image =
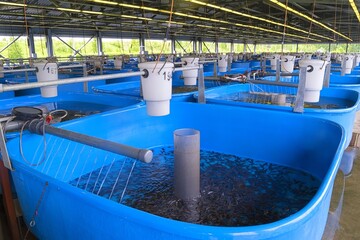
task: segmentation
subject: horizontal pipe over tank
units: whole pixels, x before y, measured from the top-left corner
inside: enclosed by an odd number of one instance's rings
[[[0,84],[0,92],[19,90],[49,86],[76,83],[90,81],[105,80],[110,79],[127,77],[138,76],[144,75],[146,73],[143,71],[138,71],[140,72],[135,72],[123,73],[104,75],[96,76],[92,76],[75,78],[65,79],[52,81],[36,82],[31,83],[15,84],[10,85],[4,84]]]

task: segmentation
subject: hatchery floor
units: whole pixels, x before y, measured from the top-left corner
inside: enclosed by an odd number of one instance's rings
[[[328,223],[322,240],[351,240],[360,239],[360,229],[359,225],[360,213],[360,189],[359,185],[360,181],[360,149],[356,156],[353,169],[350,175],[344,177],[340,170],[335,181],[330,210],[330,214],[336,217],[340,218],[339,222],[335,221],[335,222]],[[3,204],[0,204],[0,240],[11,240]],[[21,226],[21,233],[22,239],[33,240],[37,239],[30,233],[26,234],[28,229],[23,222],[21,216],[17,219]],[[343,192],[343,205],[339,200],[342,194]],[[335,214],[340,209],[342,214]],[[359,141],[356,145],[360,145]]]

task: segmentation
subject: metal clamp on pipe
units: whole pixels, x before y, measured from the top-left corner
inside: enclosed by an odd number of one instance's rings
[[[146,163],[150,163],[153,157],[153,153],[151,150],[138,148],[106,140],[75,132],[55,127],[48,125],[41,119],[34,119],[28,124],[28,128],[30,132],[42,135],[44,132],[44,128],[46,133],[80,143],[107,151],[133,158],[141,161]]]

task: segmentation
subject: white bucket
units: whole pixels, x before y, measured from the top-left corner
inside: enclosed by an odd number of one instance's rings
[[[143,97],[146,102],[147,110],[147,114],[151,116],[162,116],[170,114],[170,100],[172,96],[172,72],[174,67],[174,63],[164,62],[147,62],[143,63],[139,63],[138,66],[141,70],[147,71],[148,76],[141,76],[141,80],[143,95]]]
[[[271,70],[276,70],[277,59],[278,60],[280,59],[280,55],[279,54],[275,54],[270,56]]]
[[[329,62],[331,61],[331,54],[329,53],[325,54],[323,54],[321,58],[321,60],[323,60]]]
[[[360,64],[360,54],[358,54],[357,53],[355,62],[356,66],[359,66]]]
[[[118,70],[122,69],[123,61],[123,57],[121,56],[117,56],[119,57],[114,57],[114,68],[116,69],[120,69]]]
[[[197,84],[198,70],[196,69],[192,70],[187,70],[183,71],[184,83],[184,85],[195,85]],[[199,63],[199,58],[189,57],[185,57],[187,58],[181,58],[181,62],[186,62],[181,66],[186,67],[195,67],[199,66],[198,61]]]
[[[225,72],[227,71],[228,61],[228,56],[226,55],[220,55],[218,58],[218,64],[219,72]]]
[[[273,93],[275,94],[271,94],[271,103],[278,105],[285,106],[286,104],[286,94],[279,94]]]
[[[102,62],[102,58],[95,58],[94,63],[94,64],[97,69],[100,69],[102,65],[103,61]]]
[[[0,78],[4,78],[4,72],[3,74],[4,67],[3,66],[3,62],[4,61],[0,60]]]
[[[292,73],[294,69],[295,58],[297,57],[289,55],[288,55],[284,55],[280,57],[281,59],[281,72],[284,73]]]
[[[312,58],[312,54],[305,54],[302,59],[303,60],[311,60]]]
[[[323,60],[319,60],[313,59],[315,60],[300,60],[299,62],[299,66],[302,67],[306,67],[307,69],[306,80],[304,97],[304,101],[307,102],[318,102],[320,98],[320,91],[322,90],[325,72],[326,66],[328,62]]]
[[[42,62],[35,62],[33,67],[37,68],[36,74],[38,82],[47,81],[53,81],[58,79],[58,68],[57,63],[44,61],[40,61]],[[57,95],[57,85],[53,85],[55,86],[51,86],[41,87],[41,93],[42,97],[56,97]]]
[[[344,55],[343,60],[343,62],[344,66],[341,66],[345,68],[344,71],[345,74],[350,74],[352,70],[354,61],[354,55],[346,54],[348,55]]]

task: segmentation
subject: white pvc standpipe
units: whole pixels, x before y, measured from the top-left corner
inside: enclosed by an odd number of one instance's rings
[[[284,55],[280,57],[281,59],[281,72],[284,73],[292,73],[294,69],[295,59],[297,57],[289,55],[288,55]],[[284,77],[287,78],[291,78],[291,76],[287,76],[289,77]]]
[[[184,85],[195,85],[197,84],[198,70],[196,69],[192,70],[183,71]],[[189,57],[185,57],[187,58],[181,58],[181,61],[184,62],[183,67],[198,67],[199,65],[199,58]]]
[[[271,70],[276,70],[277,60],[281,59],[280,58],[280,55],[279,54],[275,54],[270,56]]]
[[[223,55],[225,54],[221,55],[218,58],[218,64],[219,72],[225,72],[227,71],[228,61],[228,55]]]
[[[300,60],[299,62],[299,66],[302,67],[307,67],[306,80],[304,98],[305,103],[306,102],[318,102],[320,99],[320,91],[322,90],[326,66],[328,62],[323,60],[319,60],[313,59],[315,60]]]
[[[190,200],[196,198],[200,196],[200,133],[198,130],[185,128],[183,129],[179,129],[174,131],[174,182],[175,196],[183,200]]]
[[[34,62],[34,67],[38,69],[37,70],[36,74],[38,82],[47,81],[53,81],[58,79],[58,67],[56,63],[55,63],[43,61],[35,63]],[[41,87],[41,93],[42,97],[56,97],[57,95],[57,85],[53,86]]]
[[[141,84],[143,93],[143,97],[146,102],[147,110],[147,114],[151,116],[162,116],[170,114],[170,100],[172,96],[172,71],[174,67],[174,63],[164,62],[147,62],[145,63],[139,63],[138,66],[140,69],[146,72],[145,76],[141,76]]]

